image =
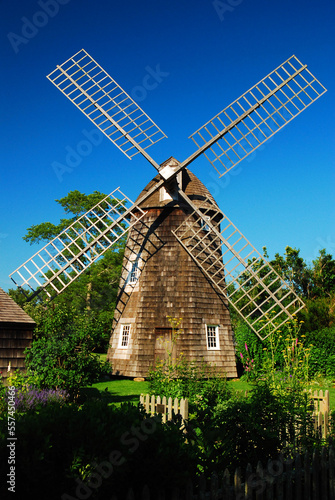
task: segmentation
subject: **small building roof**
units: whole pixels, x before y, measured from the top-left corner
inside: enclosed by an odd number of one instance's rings
[[[0,287],[0,324],[5,323],[28,324],[35,325],[34,320],[3,290]]]

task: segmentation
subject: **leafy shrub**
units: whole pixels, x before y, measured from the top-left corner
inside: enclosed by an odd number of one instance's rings
[[[49,500],[79,498],[107,499],[114,495],[123,497],[125,487],[132,487],[137,493],[147,482],[153,489],[160,485],[167,490],[171,485],[182,487],[194,468],[190,451],[185,441],[185,436],[180,428],[181,421],[176,419],[168,424],[162,424],[160,417],[149,418],[136,407],[131,405],[109,406],[99,400],[78,406],[74,404],[67,404],[62,407],[50,405],[40,408],[38,413],[29,412],[16,415],[16,456],[17,498],[44,498]],[[6,418],[0,418],[0,477],[5,477],[8,472],[7,423]],[[6,498],[6,485],[4,481],[0,488],[0,497]]]
[[[263,463],[268,459],[275,459],[281,453],[291,458],[297,451],[316,443],[318,439],[315,433],[311,416],[311,407],[305,392],[287,393],[285,397],[274,393],[266,382],[255,384],[248,398],[235,396],[220,403],[213,409],[210,420],[203,421],[196,418],[191,422],[195,430],[193,439],[197,443],[198,459],[202,471],[209,475],[213,471],[223,470],[228,467],[232,472],[237,466],[244,467],[249,463],[256,465],[259,460]]]
[[[304,333],[311,332],[323,329],[330,327],[334,324],[335,318],[335,293],[333,292],[332,294],[325,296],[307,300],[305,302],[306,306],[303,310],[299,312],[299,318],[303,320],[304,324],[302,329]]]
[[[230,391],[228,387],[226,377],[217,373],[215,367],[203,361],[200,365],[195,362],[189,361],[182,355],[171,362],[168,360],[159,361],[149,372],[149,392],[152,394],[175,398],[188,398],[191,405],[196,405],[200,408],[212,407],[222,398],[226,398]]]
[[[71,393],[74,397],[78,395],[80,387],[85,385],[89,385],[98,380],[102,375],[111,373],[111,368],[110,364],[106,362],[102,363],[98,357],[91,352],[91,347],[90,343],[81,332],[71,332],[66,335],[59,333],[47,338],[41,338],[32,342],[31,348],[28,349],[26,355],[26,361],[28,373],[36,376],[36,381],[35,385],[40,389],[48,388],[63,389]]]
[[[309,364],[311,377],[319,374],[334,379],[335,379],[335,326],[311,332],[306,332],[306,342],[310,349],[310,357]]]

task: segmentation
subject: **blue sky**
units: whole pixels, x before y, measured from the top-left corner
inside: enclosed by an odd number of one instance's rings
[[[53,167],[55,162],[65,163],[69,151],[79,151],[86,132],[90,132],[94,126],[45,78],[55,67],[83,48],[129,93],[137,97],[140,105],[168,136],[147,151],[159,164],[172,155],[182,161],[196,149],[188,136],[294,53],[329,91],[281,131],[249,160],[243,162],[220,180],[211,165],[202,156],[190,167],[213,194],[220,207],[259,251],[266,245],[271,258],[277,252],[283,254],[287,245],[300,249],[303,258],[311,263],[322,247],[335,256],[334,149],[334,115],[335,87],[334,70],[335,36],[334,32],[335,4],[329,0],[316,2],[307,0],[192,0],[135,1],[79,0],[14,0],[0,3],[1,127],[0,213],[0,287],[6,290],[13,285],[8,275],[39,249],[21,240],[29,226],[46,221],[57,223],[63,213],[55,201],[76,189],[88,194],[96,190],[109,194],[117,186],[133,200],[156,173],[146,160],[138,156],[130,161],[107,139],[92,147],[89,154],[79,155],[71,171],[58,176]]]

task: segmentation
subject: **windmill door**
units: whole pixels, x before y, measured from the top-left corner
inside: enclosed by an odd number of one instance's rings
[[[155,365],[159,360],[163,361],[167,360],[170,352],[174,358],[176,353],[174,353],[175,347],[172,342],[172,328],[155,328],[155,346],[154,359]]]

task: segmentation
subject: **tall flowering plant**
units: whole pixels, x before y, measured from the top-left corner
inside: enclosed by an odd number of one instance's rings
[[[247,344],[245,341],[244,348],[245,348],[243,353],[241,352],[240,351],[240,356],[242,364],[244,368],[244,372],[248,381],[253,379],[255,375],[255,367],[254,360],[250,352],[249,354],[249,349]]]
[[[300,335],[301,325],[294,314],[292,321],[286,323],[284,330],[279,329],[270,335],[269,334],[267,347],[263,348],[264,354],[263,377],[267,379],[274,390],[279,393],[284,393],[288,390],[294,390],[300,388],[304,389],[307,388],[309,379],[308,366],[310,350],[304,346],[303,341],[304,335]],[[278,365],[278,359],[282,360]]]

